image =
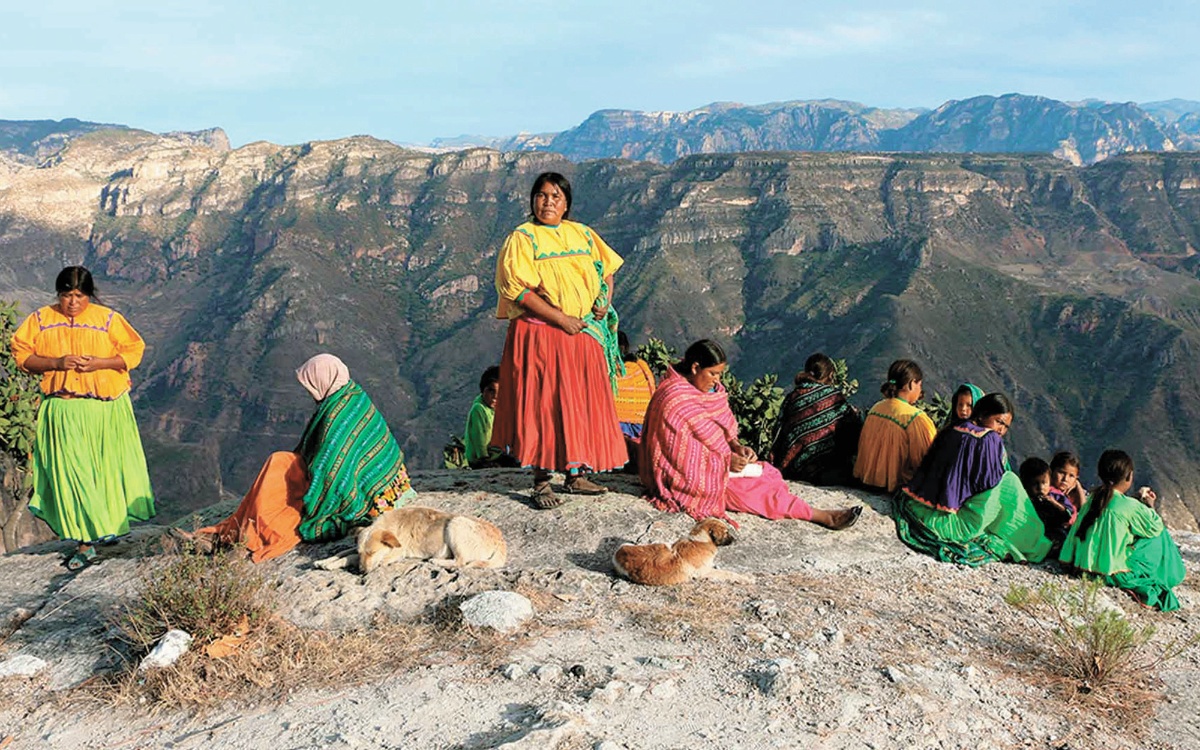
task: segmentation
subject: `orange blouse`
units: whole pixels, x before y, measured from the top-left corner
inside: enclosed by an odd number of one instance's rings
[[[64,395],[114,401],[131,389],[130,371],[141,363],[145,348],[143,339],[121,314],[93,302],[78,317],[70,318],[61,313],[55,305],[42,307],[26,318],[13,336],[11,348],[18,365],[23,369],[26,361],[31,355],[54,358],[72,354],[105,357],[120,356],[124,361],[127,369],[120,371],[106,369],[85,373],[70,371],[47,371],[42,376],[41,389],[48,396]]]

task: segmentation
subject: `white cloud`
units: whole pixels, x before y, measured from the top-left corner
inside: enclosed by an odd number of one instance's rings
[[[684,77],[730,74],[777,66],[796,60],[829,58],[877,53],[912,44],[917,31],[928,31],[941,25],[945,20],[938,14],[926,12],[897,11],[893,13],[856,14],[847,19],[825,21],[802,27],[762,28],[740,33],[719,33],[710,37],[705,55],[676,65],[673,72]]]

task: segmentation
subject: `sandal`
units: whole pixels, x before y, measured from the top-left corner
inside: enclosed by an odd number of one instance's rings
[[[92,564],[97,557],[97,553],[94,546],[90,546],[85,550],[77,550],[67,561],[66,566],[69,571],[73,572],[77,572]]]
[[[826,526],[826,528],[836,531],[847,529],[854,525],[858,520],[862,512],[862,506],[856,506],[838,511],[842,518]]]
[[[591,496],[601,495],[608,492],[608,488],[593,482],[588,479],[583,475],[572,475],[566,480],[565,489],[568,493],[573,494]]]
[[[549,480],[535,482],[531,499],[533,503],[538,509],[545,510],[552,509],[560,506],[567,501],[565,498],[560,497],[554,493]]]

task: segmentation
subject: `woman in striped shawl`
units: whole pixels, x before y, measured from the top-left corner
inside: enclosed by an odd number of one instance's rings
[[[854,458],[863,421],[857,410],[847,402],[840,388],[833,384],[835,369],[833,361],[823,353],[814,353],[805,363],[805,369],[796,376],[794,390],[787,396],[782,407],[780,431],[772,451],[772,460],[786,478],[803,481],[818,485],[846,485],[851,483]]]
[[[729,520],[728,511],[750,513],[770,519],[802,519],[833,529],[849,528],[859,517],[860,507],[832,511],[813,508],[790,492],[778,469],[759,461],[753,450],[737,441],[737,424],[720,381],[727,364],[725,353],[715,341],[701,340],[688,348],[683,361],[669,369],[647,408],[640,448],[640,476],[652,504],[660,510],[687,513],[697,519],[715,517]]]
[[[302,541],[322,541],[344,535],[349,529],[414,497],[401,451],[385,420],[359,385],[351,380],[345,363],[331,354],[318,354],[304,363],[296,372],[298,380],[318,404],[311,417],[295,451],[272,453],[234,514],[217,525],[196,532],[202,543],[245,544],[255,563],[280,556]]]

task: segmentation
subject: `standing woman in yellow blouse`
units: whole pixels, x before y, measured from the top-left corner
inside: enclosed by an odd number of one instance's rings
[[[538,176],[529,195],[532,220],[517,227],[506,240],[497,260],[496,283],[499,299],[496,317],[510,320],[501,366],[499,402],[496,407],[492,443],[534,470],[533,504],[547,510],[563,503],[550,486],[551,470],[567,473],[565,491],[575,494],[601,495],[607,489],[588,480],[587,473],[621,468],[628,458],[615,410],[612,378],[623,373],[616,337],[616,314],[611,308],[613,277],[624,261],[588,226],[569,220],[572,196],[570,183],[560,173],[548,172]]]
[[[38,412],[33,457],[33,494],[29,509],[47,523],[60,538],[78,541],[78,550],[68,561],[68,569],[79,570],[96,558],[94,543],[128,533],[130,520],[147,520],[156,513],[144,454],[129,396],[131,384],[129,371],[140,363],[146,345],[122,315],[97,303],[92,275],[85,267],[64,267],[55,281],[58,303],[38,309],[25,320],[13,336],[11,347],[18,365],[27,372],[42,375],[41,388],[45,396]]]

